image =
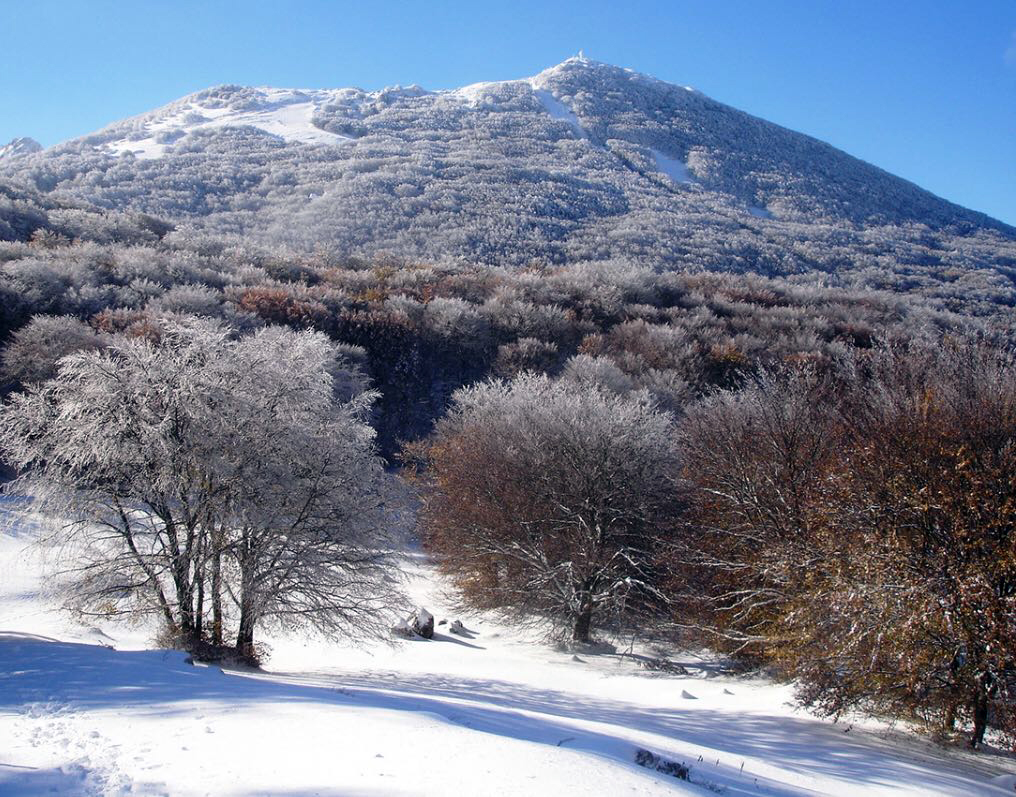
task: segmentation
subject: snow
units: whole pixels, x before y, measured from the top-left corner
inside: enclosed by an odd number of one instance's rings
[[[668,156],[657,150],[653,149],[652,152],[658,170],[677,183],[686,184],[694,184],[695,181],[688,168],[687,164],[680,160]]]
[[[133,131],[126,137],[106,143],[107,150],[113,154],[133,153],[137,158],[150,159],[164,157],[167,147],[184,135],[201,130],[222,128],[228,126],[250,126],[288,142],[301,144],[338,145],[349,142],[351,138],[328,132],[315,126],[312,122],[316,109],[341,92],[262,88],[256,90],[259,97],[253,108],[238,110],[216,106],[207,100],[192,99],[179,102],[136,121]]]
[[[7,159],[11,159],[28,156],[42,151],[42,146],[32,138],[26,137],[12,139],[7,145],[0,146],[0,161]]]
[[[485,82],[479,82],[445,92],[443,94],[469,105],[475,107],[482,105],[487,97],[495,88],[504,84],[504,82],[494,81],[489,81]]]
[[[762,679],[730,676],[710,654],[668,651],[667,655],[687,668],[687,676],[638,669],[631,657],[562,651],[485,613],[461,615],[447,592],[447,585],[420,553],[405,556],[411,606],[422,605],[442,620],[463,619],[464,635],[452,636],[448,625],[437,625],[434,638],[358,648],[300,635],[274,636],[265,672],[227,671],[190,664],[183,653],[149,649],[153,628],[102,621],[82,627],[58,609],[59,589],[50,589],[55,550],[35,543],[37,532],[30,524],[0,535],[0,791],[5,795],[211,794],[434,795],[446,794],[663,795],[942,795],[1005,794],[1013,766],[1002,759],[937,748],[874,723],[832,724],[791,708],[789,688]],[[691,768],[691,784],[634,764],[639,749]]]
[[[571,58],[532,77],[517,80],[481,82],[454,89],[430,92],[417,86],[388,88],[373,92],[364,92],[354,89],[283,89],[262,87],[243,90],[253,93],[256,99],[245,104],[242,111],[223,106],[221,96],[214,92],[201,92],[146,114],[114,124],[102,132],[106,137],[102,146],[106,152],[115,155],[130,153],[141,160],[163,158],[172,144],[191,132],[234,126],[250,126],[290,143],[320,145],[342,145],[355,139],[320,129],[312,123],[316,110],[332,103],[350,105],[369,104],[382,97],[389,101],[399,97],[415,97],[431,94],[475,108],[487,104],[498,87],[506,85],[528,85],[550,116],[569,125],[580,139],[590,140],[573,108],[551,90],[555,81],[564,72],[578,64],[584,69],[618,69],[580,56]],[[680,182],[691,182],[690,178],[685,179],[673,178]],[[628,68],[627,73],[638,75]]]
[[[528,85],[545,110],[552,118],[566,123],[573,129],[577,137],[589,140],[588,136],[575,112],[548,88],[548,79],[569,62],[577,59],[570,59],[563,64],[543,72],[536,76],[519,80],[480,82],[439,93],[445,96],[474,108],[479,107],[488,102],[490,97],[499,87],[507,85]]]
[[[554,118],[565,122],[571,126],[579,137],[583,138],[587,138],[587,134],[576,115],[569,107],[559,100],[549,91],[544,89],[534,88],[534,92],[548,113]]]
[[[749,214],[755,217],[765,219],[770,219],[774,218],[772,213],[765,208],[754,206],[749,206],[748,209]]]

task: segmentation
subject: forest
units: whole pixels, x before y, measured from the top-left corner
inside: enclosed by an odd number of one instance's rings
[[[259,659],[256,631],[266,623],[306,623],[330,635],[384,635],[401,597],[391,557],[405,533],[418,534],[470,604],[502,611],[579,645],[626,633],[675,635],[794,681],[800,703],[830,716],[857,709],[916,722],[941,739],[961,734],[976,748],[990,728],[1013,742],[1016,731],[1016,385],[1011,311],[913,292],[840,284],[828,275],[769,276],[668,270],[617,260],[520,267],[275,249],[183,229],[150,216],[107,212],[0,183],[0,325],[4,403],[0,412],[0,452],[19,477],[8,488],[33,494],[41,510],[66,520],[60,532],[83,547],[75,604],[83,613],[152,613],[163,619],[168,639],[201,655]],[[406,482],[419,499],[418,524],[406,532]]]

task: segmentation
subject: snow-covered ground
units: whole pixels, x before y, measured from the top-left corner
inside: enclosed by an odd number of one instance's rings
[[[816,719],[789,706],[790,690],[764,680],[727,676],[709,656],[671,654],[689,669],[686,676],[655,674],[618,655],[574,657],[485,615],[460,616],[444,593],[442,579],[418,556],[407,556],[411,593],[440,619],[462,618],[470,633],[454,637],[440,624],[434,639],[358,648],[301,636],[271,639],[272,654],[264,672],[231,672],[189,664],[182,653],[147,649],[153,629],[112,624],[80,625],[58,609],[59,595],[50,594],[52,560],[28,530],[0,535],[0,794],[339,795],[663,795],[943,795],[1012,794],[990,782],[1013,763],[1007,759],[942,750],[901,733]],[[635,765],[639,748],[692,768],[690,783]]]

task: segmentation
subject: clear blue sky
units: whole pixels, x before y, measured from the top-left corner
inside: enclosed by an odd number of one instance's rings
[[[628,0],[469,2],[333,2],[317,1],[169,2],[90,0],[0,0],[0,143],[27,134],[47,146],[155,107],[203,87],[225,83],[311,88],[357,86],[368,89],[413,82],[432,89],[531,75],[584,49],[585,55],[696,88],[716,99],[788,127],[816,136],[951,200],[1016,225],[1016,0],[791,0],[743,1]]]

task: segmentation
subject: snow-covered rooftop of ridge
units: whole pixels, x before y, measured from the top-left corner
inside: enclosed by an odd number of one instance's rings
[[[621,71],[648,81],[674,86],[680,84],[674,84],[663,81],[633,69],[594,60],[579,54],[569,58],[557,65],[547,68],[535,76],[526,79],[535,86],[540,86],[552,77],[562,74],[572,69],[580,67],[587,70]],[[689,92],[695,92],[695,88],[688,86],[679,86]]]
[[[632,70],[592,60],[580,55],[570,58],[531,77],[512,80],[480,82],[438,93],[475,107],[483,103],[489,95],[502,86],[511,85],[528,85],[542,104],[549,115],[570,125],[580,138],[589,138],[574,110],[560,97],[554,93],[552,86],[554,79],[573,69],[621,71],[658,83],[663,82]],[[688,175],[679,176],[676,167],[660,164],[660,169],[677,182],[691,183],[695,181]],[[684,85],[685,91],[694,92],[693,88]]]
[[[29,155],[42,151],[41,145],[33,139],[28,137],[20,137],[12,140],[7,144],[0,147],[0,160],[7,158],[23,157]]]
[[[580,67],[587,70],[596,70],[619,71],[638,76],[647,80],[659,83],[667,83],[629,68],[619,67],[606,63],[593,60],[583,56],[573,56],[558,64],[548,68],[533,76],[508,80],[479,82],[462,87],[448,90],[439,93],[459,96],[466,99],[475,100],[495,87],[516,83],[527,83],[534,89],[545,89],[552,78],[560,76],[573,69]],[[686,91],[695,92],[696,90],[689,86],[682,86]]]

